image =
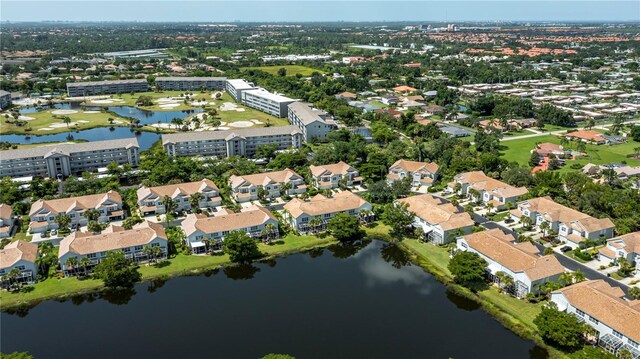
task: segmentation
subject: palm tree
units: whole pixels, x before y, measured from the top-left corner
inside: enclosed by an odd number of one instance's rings
[[[573,277],[571,273],[565,272],[559,276],[558,280],[563,283],[566,286],[571,284],[573,280]]]
[[[281,195],[289,194],[288,193],[288,192],[292,187],[290,183],[288,182],[286,183],[284,183],[280,188]]]
[[[198,192],[196,192],[190,196],[190,204],[193,210],[198,211],[200,207],[199,204],[199,203],[203,198],[202,194]]]
[[[165,212],[167,215],[173,211],[177,208],[177,204],[172,198],[167,195],[165,195],[162,201],[162,203],[165,209]]]
[[[153,259],[153,248],[149,246],[145,246],[143,249],[143,252],[149,261],[152,261]]]
[[[574,283],[578,283],[584,281],[586,278],[583,272],[579,270],[575,270],[577,271],[573,272],[572,277]]]
[[[89,258],[85,257],[84,257],[80,259],[79,264],[83,269],[83,275],[86,275],[87,273],[87,269],[90,265],[91,264],[91,260]]]
[[[83,216],[89,221],[97,221],[100,215],[100,213],[97,209],[93,208],[91,208],[84,211]]]
[[[318,232],[318,226],[319,228],[322,224],[322,219],[318,216],[316,216],[309,221],[309,225],[312,229],[313,232],[316,233]]]
[[[487,210],[488,214],[491,214],[491,210],[494,208],[494,204],[490,202],[488,203],[487,204]]]
[[[157,259],[163,257],[164,252],[163,251],[159,246],[155,247],[152,247],[152,254],[154,258],[154,262],[155,260],[157,263]]]
[[[174,124],[176,127],[176,129],[180,129],[179,128],[182,124],[183,123],[182,119],[178,118],[179,117],[175,117],[171,120],[171,124]]]
[[[467,190],[469,196],[475,201],[481,200],[480,199],[480,192],[477,190],[473,188],[469,188],[468,191]]]
[[[67,126],[68,128],[70,123],[71,123],[71,118],[69,116],[65,116],[63,117],[63,121]]]
[[[618,135],[624,126],[624,120],[622,116],[618,115],[614,120],[612,126],[610,127],[611,131],[614,135]]]
[[[5,277],[5,278],[8,282],[10,290],[13,286],[15,283],[19,288],[19,285],[17,279],[20,274],[20,270],[16,269],[18,268],[13,268]]]
[[[592,129],[595,125],[595,120],[592,118],[590,118],[587,122],[585,126],[585,129],[589,129],[588,130]]]
[[[275,225],[272,223],[268,223],[268,225],[267,223],[262,231],[261,230],[261,235],[266,238],[267,241],[270,241],[271,237],[275,235],[276,231],[277,231]]]
[[[547,232],[548,229],[549,231],[550,226],[548,222],[547,221],[543,221],[539,226],[539,228],[543,233],[543,234],[546,238]]]
[[[60,230],[64,231],[68,231],[68,228],[71,223],[71,218],[68,214],[64,213],[60,213],[55,217],[54,221],[58,224]]]
[[[511,276],[507,275],[506,274],[503,280],[503,288],[506,289],[507,292],[511,292],[511,288],[513,288],[514,284],[514,280]]]
[[[581,153],[584,153],[586,149],[586,144],[584,142],[580,141],[579,141],[576,146],[576,150]]]
[[[79,263],[77,258],[75,257],[70,257],[65,263],[66,268],[67,266],[67,272],[71,271],[69,270],[71,269],[76,276],[77,274],[77,269],[78,263]]]

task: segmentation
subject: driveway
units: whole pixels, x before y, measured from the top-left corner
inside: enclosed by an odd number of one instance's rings
[[[559,262],[566,268],[572,271],[580,270],[581,272],[585,274],[586,278],[594,280],[597,279],[602,279],[611,285],[619,287],[627,294],[629,287],[623,283],[609,277],[589,267],[570,258],[558,253],[554,253]]]

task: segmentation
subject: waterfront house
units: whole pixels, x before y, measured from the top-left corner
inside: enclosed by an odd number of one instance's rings
[[[71,220],[71,226],[83,226],[87,224],[88,220],[84,215],[87,210],[94,209],[98,211],[99,215],[97,221],[101,223],[111,221],[124,219],[124,214],[121,197],[119,193],[114,191],[110,191],[106,193],[91,195],[50,200],[43,200],[41,199],[32,204],[29,214],[30,220],[29,228],[32,233],[40,233],[59,228],[59,224],[55,222],[56,215],[65,214],[69,216]]]
[[[418,229],[422,230],[426,239],[436,244],[443,244],[448,243],[455,239],[456,237],[471,233],[474,222],[468,213],[461,210],[444,199],[427,194],[413,196],[398,200],[401,205],[407,205],[407,209],[414,214],[413,226]]]
[[[401,180],[407,177],[411,178],[411,185],[415,187],[423,186],[430,187],[437,178],[439,173],[439,166],[435,163],[430,163],[402,160],[398,160],[389,167],[389,172],[386,178],[389,183],[397,180]]]
[[[359,196],[348,191],[344,191],[335,194],[331,197],[327,197],[323,195],[319,194],[306,201],[296,198],[293,199],[284,205],[284,217],[292,227],[304,232],[311,230],[321,230],[325,228],[329,220],[339,213],[347,213],[348,215],[370,218],[372,209],[372,205]]]
[[[66,275],[77,272],[80,268],[85,272],[99,263],[105,258],[108,252],[118,250],[123,252],[126,257],[136,262],[143,262],[153,259],[166,259],[168,251],[168,241],[162,224],[145,221],[128,230],[119,226],[111,225],[98,234],[76,231],[64,238],[60,243],[58,257],[61,268]],[[160,248],[158,255],[149,253],[144,247]],[[89,260],[86,266],[82,263],[82,258],[88,258]],[[69,261],[72,257],[76,263]]]
[[[229,179],[229,184],[234,198],[239,203],[257,200],[260,198],[260,192],[263,191],[265,197],[272,198],[280,197],[282,192],[288,195],[293,195],[305,193],[307,189],[303,178],[292,170],[287,168],[281,171],[268,172],[241,176],[232,175]]]
[[[548,281],[556,281],[563,274],[565,269],[553,255],[540,256],[537,247],[529,242],[516,243],[514,234],[506,234],[497,228],[462,236],[457,241],[457,249],[463,251],[469,251],[477,254],[487,262],[487,274],[490,280],[497,282],[501,277],[496,275],[499,271],[513,278],[513,287],[509,290],[520,299],[530,293],[537,293],[539,286]]]
[[[485,205],[492,204],[496,209],[501,209],[505,207],[507,203],[511,203],[515,204],[519,197],[529,192],[525,187],[515,187],[487,176],[481,171],[474,171],[456,175],[453,182],[448,183],[448,191],[464,196],[469,196],[476,201],[482,201]],[[459,184],[459,190],[456,189]]]
[[[605,247],[599,249],[599,256],[600,260],[606,259],[610,261],[615,261],[620,258],[625,258],[631,265],[635,264],[635,269],[636,273],[640,273],[640,231],[619,236],[608,240]]]
[[[353,167],[342,161],[332,164],[316,166],[312,165],[309,168],[311,173],[314,186],[319,189],[330,189],[339,187],[340,183],[343,182],[348,187],[361,184],[363,180],[358,171]]]
[[[165,197],[171,198],[176,205],[176,211],[181,211],[193,208],[190,201],[194,195],[199,194],[198,199],[198,208],[212,208],[220,205],[222,201],[218,188],[212,180],[204,179],[200,181],[169,185],[164,186],[148,187],[144,186],[137,190],[137,202],[142,215],[157,214],[162,214],[167,212],[163,201]]]
[[[220,250],[225,236],[232,231],[244,231],[253,238],[271,239],[278,238],[278,221],[270,211],[263,207],[254,205],[243,209],[238,213],[231,213],[224,210],[212,217],[208,217],[200,214],[189,214],[181,224],[186,236],[186,241],[191,251],[195,254],[201,254],[206,252],[207,242],[211,250]]]
[[[4,204],[0,204],[0,238],[10,237],[14,226],[13,211],[11,206],[3,203]]]
[[[34,243],[28,242],[21,240],[17,240],[7,244],[4,248],[0,250],[0,288],[6,288],[13,283],[32,283],[36,280],[38,269],[36,262],[38,255],[38,245]]]

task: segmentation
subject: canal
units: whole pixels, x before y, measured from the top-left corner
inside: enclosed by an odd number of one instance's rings
[[[393,245],[374,240],[357,245],[340,245],[243,267],[233,267],[196,276],[175,278],[167,281],[141,284],[129,292],[86,295],[62,301],[45,301],[28,310],[0,314],[2,352],[27,351],[39,358],[204,358],[257,358],[269,353],[285,353],[302,358],[545,358],[547,352],[504,328],[475,303],[452,293],[419,267],[410,264],[406,254]]]

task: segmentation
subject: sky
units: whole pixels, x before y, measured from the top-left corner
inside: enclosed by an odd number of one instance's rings
[[[157,22],[302,22],[325,21],[439,21],[451,22],[458,21],[594,21],[599,22],[640,21],[640,0],[616,0],[600,1],[596,0],[564,1],[509,0],[497,1],[471,0],[446,0],[434,1],[424,0],[404,1],[336,0],[332,1],[310,0],[273,1],[267,0],[206,1],[146,0],[133,1],[113,0],[85,0],[69,1],[47,0],[1,0],[0,5],[0,21],[134,21]]]

